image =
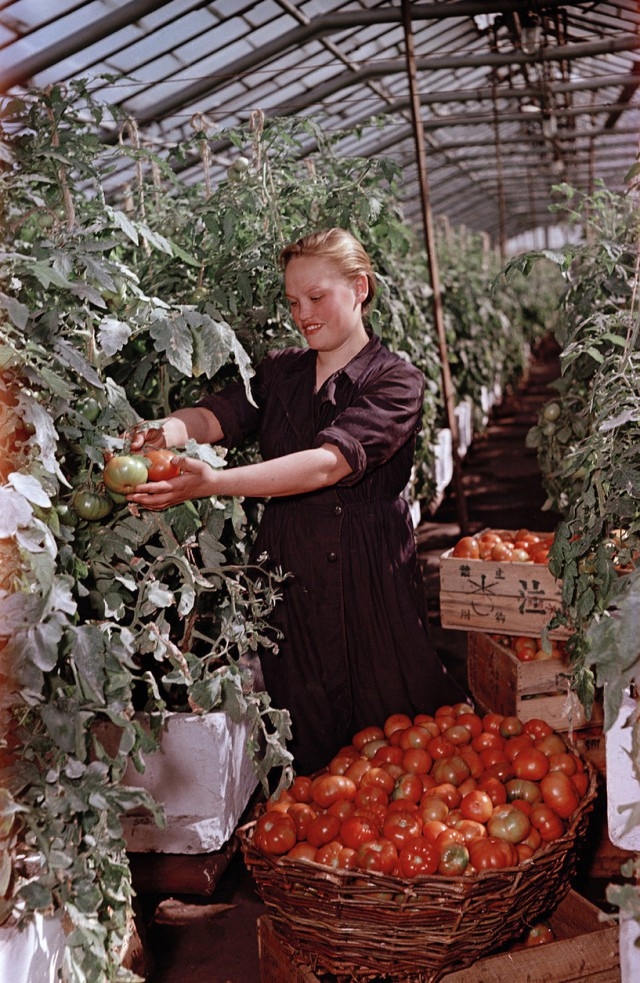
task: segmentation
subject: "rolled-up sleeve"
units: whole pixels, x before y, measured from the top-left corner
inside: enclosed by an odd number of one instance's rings
[[[232,382],[217,393],[206,396],[195,405],[211,410],[218,420],[224,435],[221,445],[229,448],[238,446],[258,433],[262,408],[268,391],[277,353],[269,353],[258,366],[250,384],[251,392],[255,405],[248,399],[244,384],[240,381]]]
[[[339,449],[351,467],[351,473],[340,484],[353,485],[367,472],[383,464],[420,431],[423,406],[424,378],[421,372],[408,363],[397,360],[376,377],[365,383],[356,400],[341,412],[332,423],[317,434],[314,445],[332,444]]]

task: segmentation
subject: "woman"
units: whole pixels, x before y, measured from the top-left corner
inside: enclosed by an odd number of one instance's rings
[[[429,712],[442,704],[468,699],[445,671],[427,637],[423,588],[408,507],[401,495],[410,475],[416,436],[421,426],[424,380],[422,374],[402,357],[387,350],[362,320],[376,289],[371,261],[360,243],[346,230],[333,229],[308,235],[281,251],[285,290],[294,321],[308,347],[272,351],[259,365],[251,385],[256,407],[248,400],[242,383],[234,383],[191,408],[176,411],[157,429],[135,435],[132,446],[181,447],[190,436],[198,442],[233,446],[258,433],[262,462],[218,471],[197,460],[180,458],[183,474],[171,480],[142,485],[128,499],[150,509],[160,509],[193,498],[211,496],[264,497],[268,499],[252,554],[293,575],[283,583],[283,601],[277,605],[271,620],[283,633],[278,652],[264,652],[261,660],[265,683],[274,705],[291,711],[294,764],[298,774],[316,771],[361,727],[382,722],[392,712]]]

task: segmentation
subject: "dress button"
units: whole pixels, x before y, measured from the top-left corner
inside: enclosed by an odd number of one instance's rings
[[[337,562],[338,558],[337,553],[333,552],[331,552],[327,554],[327,558],[328,562],[333,563]]]
[[[342,506],[338,505],[335,505],[333,509],[333,514],[337,516],[341,515],[343,511]]]

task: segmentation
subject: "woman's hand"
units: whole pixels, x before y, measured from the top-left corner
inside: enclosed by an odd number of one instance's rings
[[[132,428],[129,433],[130,447],[132,453],[136,453],[143,452],[145,447],[156,450],[165,448],[168,446],[165,438],[165,434],[162,426],[158,424],[143,423]]]
[[[127,500],[148,509],[158,511],[189,500],[209,497],[215,494],[216,482],[216,471],[203,461],[186,457],[178,456],[172,460],[180,465],[181,473],[175,478],[138,485],[135,492],[127,496]]]

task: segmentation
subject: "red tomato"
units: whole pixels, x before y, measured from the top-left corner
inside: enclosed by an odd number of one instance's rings
[[[480,555],[479,548],[479,544],[477,538],[470,536],[464,536],[455,544],[451,555],[458,558],[473,559],[479,559]]]
[[[486,823],[491,816],[493,812],[494,805],[488,793],[480,789],[475,789],[463,797],[460,804],[460,809],[462,816],[466,819],[474,820],[481,823]]]
[[[380,739],[376,740],[372,740],[365,744],[361,752],[362,756],[370,760],[374,758],[377,751],[382,748],[388,748],[389,746],[386,739]]]
[[[499,725],[498,729],[501,736],[506,739],[523,734],[524,726],[521,720],[516,716],[505,716]]]
[[[392,714],[384,721],[383,729],[384,735],[388,738],[396,731],[405,729],[412,726],[413,722],[411,718],[405,714],[399,713]]]
[[[314,847],[318,848],[338,838],[342,821],[336,816],[330,813],[321,813],[314,819],[310,821],[307,827],[307,839]]]
[[[384,745],[377,748],[372,759],[372,764],[377,766],[387,763],[401,764],[404,752],[399,746]]]
[[[290,790],[293,796],[298,802],[309,803],[312,801],[312,778],[305,776],[296,776],[291,786]]]
[[[440,853],[436,847],[420,836],[408,841],[400,850],[398,861],[399,872],[402,877],[413,878],[423,875],[432,875],[437,872],[440,860]]]
[[[515,777],[535,781],[540,781],[549,771],[549,760],[548,756],[538,749],[533,747],[520,751],[513,760],[513,768]]]
[[[444,799],[438,796],[427,795],[423,797],[418,807],[419,813],[423,822],[426,823],[432,820],[443,822],[449,811],[449,807]]]
[[[454,754],[452,756],[434,761],[432,768],[432,775],[438,784],[446,783],[451,784],[457,787],[470,776],[470,769],[466,762],[460,755]]]
[[[422,836],[431,843],[435,845],[440,835],[448,830],[447,824],[439,820],[431,820],[425,821],[423,827]]]
[[[472,737],[471,730],[463,724],[456,723],[444,729],[443,735],[457,747],[462,747],[470,744]]]
[[[330,762],[327,770],[330,775],[343,775],[354,761],[360,757],[359,753],[353,747],[352,750],[342,749]]]
[[[529,818],[523,811],[510,804],[506,804],[495,807],[491,817],[486,824],[488,834],[515,844],[525,839],[529,832],[531,825]]]
[[[339,799],[353,800],[357,790],[356,783],[345,775],[334,775],[325,773],[312,780],[312,801],[322,808],[326,808]]]
[[[400,776],[396,782],[392,795],[392,799],[407,799],[415,803],[419,802],[423,793],[422,781],[418,775],[410,773],[405,773]]]
[[[490,552],[489,557],[490,560],[499,563],[512,561],[513,548],[512,544],[501,542],[493,545]]]
[[[315,853],[315,862],[335,870],[344,870],[353,868],[355,865],[356,852],[351,848],[343,846],[339,841],[334,840],[320,846]]]
[[[452,742],[442,735],[439,735],[432,738],[427,745],[426,749],[434,760],[449,757],[455,753],[456,749]]]
[[[394,844],[384,837],[380,837],[372,842],[362,844],[359,848],[356,855],[356,866],[367,871],[376,871],[386,874],[391,874],[397,866],[398,858],[398,852]]]
[[[429,790],[429,794],[442,798],[450,808],[456,808],[460,803],[462,797],[457,787],[450,783],[438,783]]]
[[[469,747],[465,747],[460,749],[459,753],[461,758],[465,761],[469,770],[471,778],[476,779],[480,777],[484,769],[484,766],[478,752]]]
[[[359,816],[357,813],[343,820],[340,827],[340,839],[344,845],[355,850],[364,843],[370,842],[378,837],[380,832],[378,824],[364,816]]]
[[[418,725],[412,725],[409,727],[402,729],[399,738],[399,747],[404,750],[411,748],[417,748],[426,749],[432,736],[429,730]]]
[[[504,718],[504,715],[493,712],[489,712],[482,717],[483,730],[498,734],[500,733],[500,726]]]
[[[464,843],[468,844],[475,839],[488,837],[487,830],[484,824],[471,819],[466,819],[462,818],[455,824],[454,828],[462,834]]]
[[[561,753],[566,751],[567,747],[563,738],[556,731],[535,739],[534,746],[548,755],[555,753]]]
[[[405,772],[419,775],[428,774],[432,766],[432,759],[428,752],[424,748],[408,748],[403,754],[401,762],[401,766]]]
[[[394,790],[395,784],[395,780],[393,776],[381,766],[372,766],[362,777],[361,788],[371,785],[375,785],[381,787],[390,795]]]
[[[352,744],[359,752],[368,743],[372,741],[384,740],[385,735],[383,729],[375,725],[371,725],[361,729],[352,737]]]
[[[470,863],[477,870],[496,869],[516,866],[518,862],[517,850],[514,844],[506,840],[491,836],[474,840],[468,844]]]
[[[311,844],[306,841],[302,841],[297,843],[284,855],[291,860],[311,862],[315,860],[316,850]]]
[[[483,775],[478,781],[478,788],[486,792],[491,799],[494,805],[503,804],[507,802],[507,792],[504,783],[497,777],[490,775]]]
[[[369,785],[358,789],[353,801],[358,808],[370,808],[373,806],[382,806],[386,808],[389,801],[388,793],[384,789],[379,786],[373,785]]]
[[[570,776],[571,780],[578,792],[581,798],[586,794],[589,782],[588,776],[583,772],[576,772],[576,774]]]
[[[326,811],[330,814],[336,816],[341,821],[356,811],[355,801],[339,799],[332,803]]]
[[[463,712],[456,717],[456,724],[465,726],[471,733],[472,739],[481,733],[483,728],[481,716],[474,712]]]
[[[410,839],[421,836],[423,825],[422,819],[417,811],[411,811],[399,810],[389,814],[382,830],[384,837],[389,840],[395,845],[397,849],[401,849]]]
[[[357,787],[361,784],[362,777],[372,766],[370,761],[363,757],[351,763],[344,773],[344,777],[351,779]]]
[[[533,737],[534,741],[553,733],[553,729],[549,723],[539,718],[531,718],[524,723],[524,731]]]
[[[579,806],[581,798],[577,788],[571,778],[562,772],[558,771],[548,774],[540,781],[540,785],[543,801],[549,806],[563,819],[568,819]]]
[[[561,837],[564,832],[564,825],[562,820],[556,812],[550,807],[545,802],[534,804],[531,813],[530,820],[533,827],[539,832],[541,839],[545,842],[551,842]]]
[[[144,451],[144,458],[149,462],[148,467],[148,481],[159,481],[172,479],[180,474],[180,462],[174,451],[167,449],[152,449]]]
[[[533,737],[524,733],[507,739],[504,744],[504,750],[505,754],[510,761],[513,761],[516,756],[520,751],[533,748]]]
[[[288,811],[288,815],[292,818],[296,826],[297,837],[298,841],[306,840],[308,826],[311,821],[316,818],[317,812],[309,803],[297,802],[291,805]]]
[[[555,937],[554,933],[550,925],[544,922],[539,922],[532,926],[528,931],[525,937],[524,943],[525,947],[530,947],[554,941]]]
[[[275,811],[263,813],[257,821],[254,831],[254,842],[257,848],[267,855],[280,855],[289,851],[297,841],[297,829],[294,820],[286,813]]]

